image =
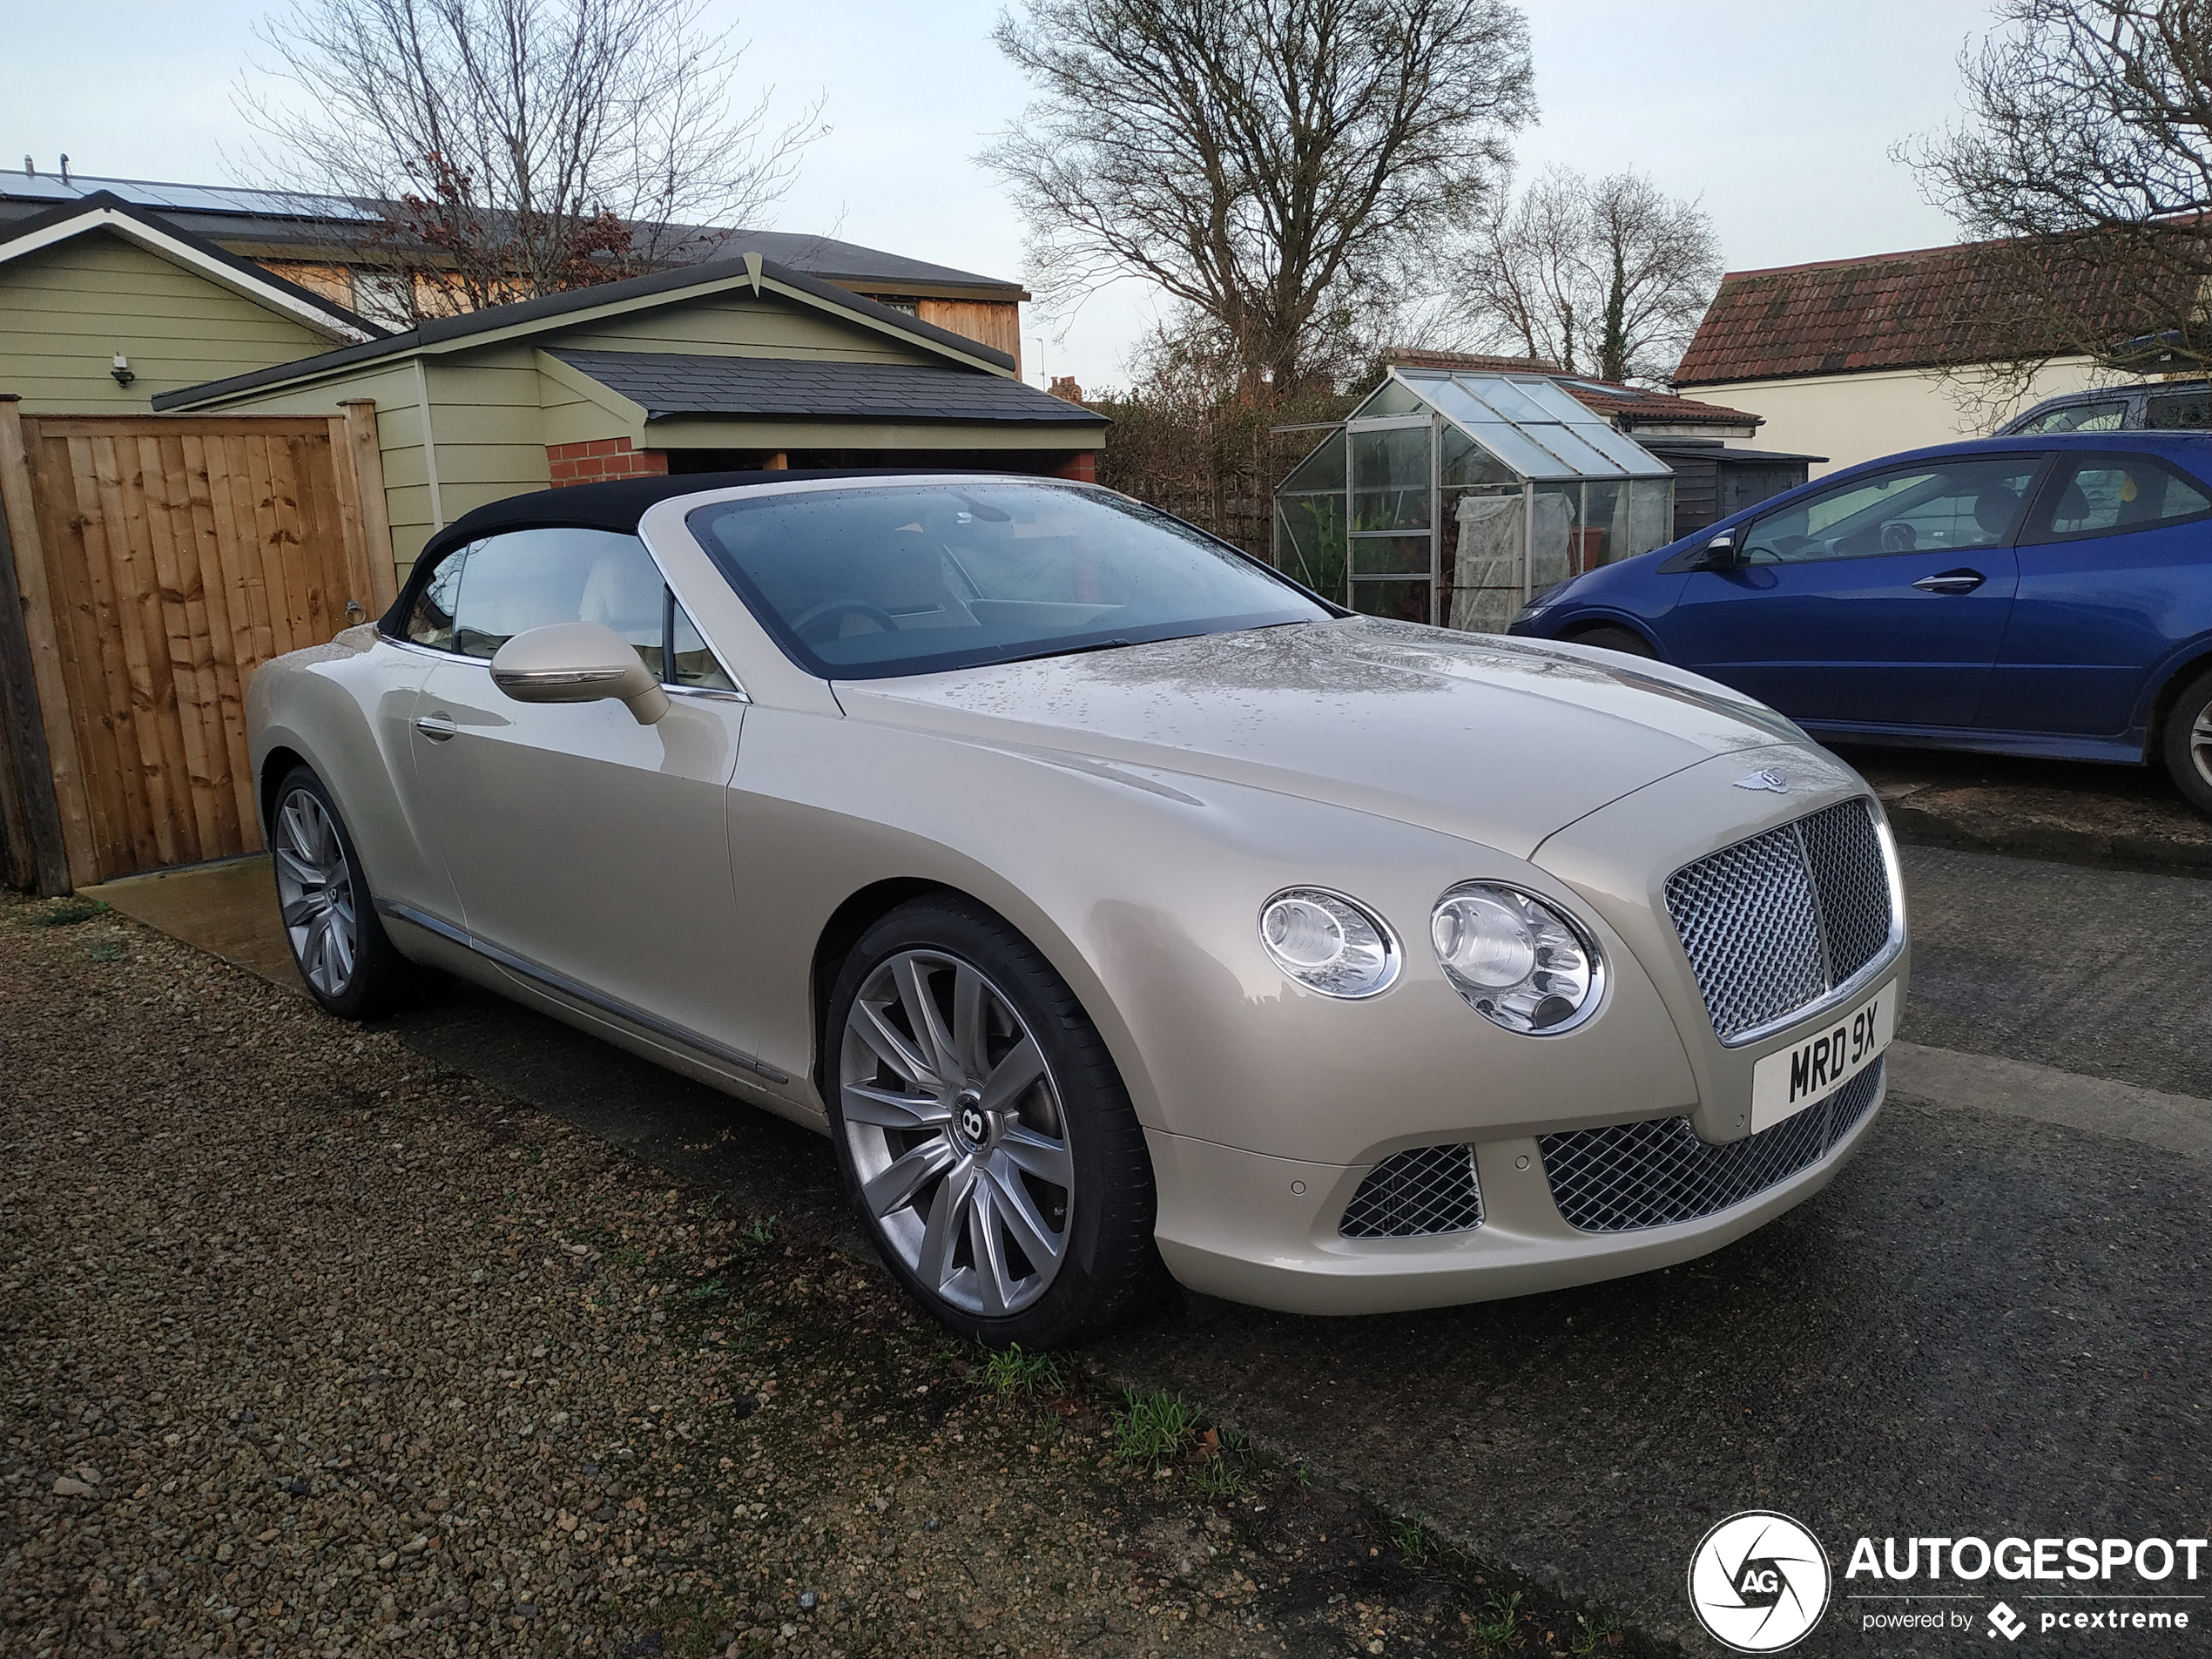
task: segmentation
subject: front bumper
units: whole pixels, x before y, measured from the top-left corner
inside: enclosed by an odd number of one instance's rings
[[[1177,1280],[1197,1292],[1289,1312],[1319,1315],[1374,1314],[1504,1298],[1630,1275],[1688,1260],[1725,1245],[1821,1190],[1863,1143],[1880,1109],[1885,1082],[1862,1115],[1812,1163],[1730,1206],[1693,1221],[1603,1233],[1579,1231],[1563,1218],[1535,1136],[1474,1142],[1484,1219],[1469,1231],[1400,1238],[1346,1238],[1338,1231],[1345,1208],[1374,1165],[1331,1165],[1269,1157],[1190,1137],[1148,1130],[1151,1159],[1163,1193],[1207,1194],[1205,1203],[1163,1203],[1157,1242]]]

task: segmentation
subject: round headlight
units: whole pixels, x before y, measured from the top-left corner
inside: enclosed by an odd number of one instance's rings
[[[1352,900],[1326,890],[1300,887],[1281,891],[1264,904],[1259,919],[1260,939],[1269,956],[1286,974],[1309,988],[1332,997],[1354,999],[1374,995],[1388,988],[1397,977],[1400,958],[1396,942],[1382,919]]]
[[[1596,1008],[1602,986],[1602,965],[1593,942],[1577,924],[1544,902],[1515,889],[1486,882],[1455,886],[1440,899],[1432,915],[1432,937],[1444,974],[1466,1001],[1494,1022],[1512,1031],[1550,1035],[1570,1028]]]

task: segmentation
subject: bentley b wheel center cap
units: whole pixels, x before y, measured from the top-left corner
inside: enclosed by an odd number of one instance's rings
[[[981,1148],[988,1139],[989,1122],[981,1105],[981,1097],[978,1090],[963,1089],[954,1099],[955,1117],[960,1136],[972,1147]]]

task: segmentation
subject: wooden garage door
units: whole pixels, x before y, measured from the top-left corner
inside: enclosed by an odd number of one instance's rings
[[[258,850],[261,846],[244,723],[246,685],[256,666],[279,654],[320,643],[389,604],[394,587],[388,546],[373,556],[347,417],[22,416],[20,461],[0,432],[1,484],[30,496],[30,523],[13,499],[7,513],[60,825],[74,884]]]

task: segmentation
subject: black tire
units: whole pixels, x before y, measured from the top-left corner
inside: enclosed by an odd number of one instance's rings
[[[1156,1192],[1143,1136],[1116,1064],[1075,994],[1028,941],[990,909],[954,894],[916,899],[882,917],[860,937],[840,968],[826,1014],[820,1072],[841,1178],[866,1230],[891,1273],[931,1315],[960,1336],[989,1345],[1043,1350],[1083,1342],[1152,1301],[1170,1285],[1155,1243]],[[1021,1094],[998,1094],[998,1110],[980,1085],[1022,1072],[1029,1061],[1014,1063],[1026,1035],[1043,1059],[1042,1078]],[[1048,1147],[1071,1178],[1064,1188],[1010,1167],[1010,1157],[1035,1158],[1034,1147]],[[931,999],[941,1024],[936,1039],[918,1042],[906,996],[914,991]],[[929,1054],[955,1082],[920,1079],[914,1067],[883,1057],[903,1033],[911,1061]],[[1016,1221],[1060,1251],[1046,1269],[1023,1255]],[[988,1276],[976,1262],[977,1227],[994,1242],[1000,1271]],[[908,1123],[894,1097],[911,1100],[943,1120]],[[890,1195],[881,1216],[862,1190],[873,1175]],[[964,994],[971,1008],[972,1043],[954,1038]],[[1002,1190],[1010,1174],[1022,1191],[1010,1199]],[[874,1092],[848,1098],[847,1081]],[[869,1009],[893,1026],[889,1041]]]
[[[2212,817],[2212,671],[2205,671],[2184,686],[2169,709],[2160,738],[2160,750],[2168,772],[2185,799],[2200,813]]]
[[[284,776],[273,796],[267,829],[280,911],[295,907],[285,918],[287,937],[304,988],[327,1013],[360,1022],[388,1011],[421,986],[422,971],[399,953],[383,927],[352,838],[328,789],[311,769],[300,765]],[[319,883],[330,902],[320,904],[302,889],[315,889],[293,846],[303,825],[317,821],[327,825],[343,869],[342,893],[336,880]],[[331,932],[316,933],[314,922],[320,916],[342,914],[349,930],[350,949],[341,972],[327,946]]]
[[[1616,625],[1594,627],[1571,636],[1571,643],[1615,651],[1626,655],[1650,660],[1658,660],[1658,654],[1643,637],[1629,628]]]

